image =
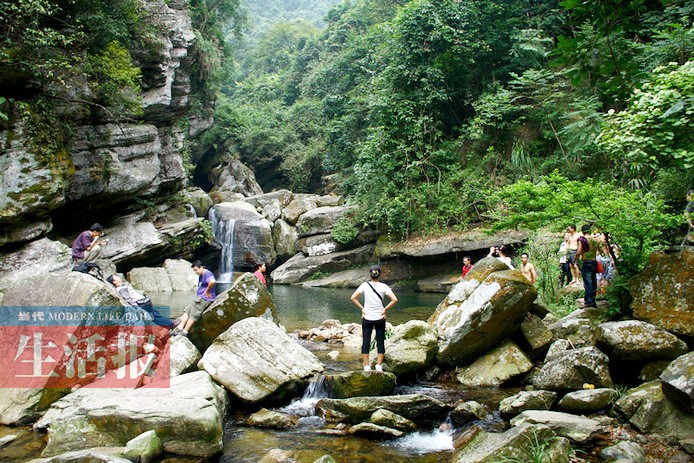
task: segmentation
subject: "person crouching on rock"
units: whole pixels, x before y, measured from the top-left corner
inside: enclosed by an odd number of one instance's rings
[[[380,266],[374,265],[369,268],[370,281],[362,283],[351,296],[351,301],[362,311],[362,329],[363,333],[362,352],[363,367],[365,371],[370,371],[369,353],[370,349],[372,331],[375,329],[377,350],[378,354],[377,358],[376,371],[381,371],[385,353],[385,334],[386,312],[396,304],[398,300],[388,285],[379,281],[381,270]],[[384,308],[383,299],[387,295],[390,301]],[[360,295],[364,295],[364,304],[359,302]]]
[[[207,270],[202,262],[198,260],[192,264],[193,271],[198,275],[198,282],[197,295],[193,303],[186,307],[179,323],[175,329],[171,333],[172,336],[180,335],[187,336],[195,322],[198,321],[204,310],[212,304],[216,298],[216,292],[215,288],[216,280],[214,275],[211,271]]]

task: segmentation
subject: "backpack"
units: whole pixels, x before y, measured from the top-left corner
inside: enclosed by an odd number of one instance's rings
[[[83,262],[74,266],[72,270],[78,272],[88,274],[98,279],[103,280],[103,272],[97,264],[89,262]]]
[[[583,236],[581,236],[577,239],[582,243],[582,250],[584,254],[590,251],[590,247],[588,239]]]

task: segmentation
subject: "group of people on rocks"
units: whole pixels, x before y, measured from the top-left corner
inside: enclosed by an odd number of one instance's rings
[[[172,336],[187,336],[204,311],[216,300],[216,279],[212,271],[208,270],[201,261],[197,260],[191,266],[198,279],[196,297],[184,310],[183,314],[175,320],[162,316],[152,303],[150,298],[137,291],[124,279],[115,273],[107,277],[106,281],[114,286],[121,297],[129,307],[143,310],[149,314],[151,319],[155,324],[169,328]],[[108,240],[102,238],[105,230],[101,224],[95,222],[89,229],[79,234],[72,244],[72,268],[85,262],[94,263],[100,255],[101,247],[108,244]],[[255,265],[253,275],[266,285],[265,273],[266,267],[265,262],[260,262]]]

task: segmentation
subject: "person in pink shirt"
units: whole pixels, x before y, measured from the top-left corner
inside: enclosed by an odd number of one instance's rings
[[[266,285],[267,284],[265,276],[266,269],[266,265],[264,262],[260,262],[262,263],[256,264],[255,270],[253,274],[264,284]]]
[[[474,266],[471,262],[471,258],[469,256],[465,256],[463,259],[462,276],[463,277],[465,277]]]

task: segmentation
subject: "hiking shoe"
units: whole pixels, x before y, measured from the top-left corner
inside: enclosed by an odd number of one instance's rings
[[[380,372],[384,371],[383,370],[382,365],[380,364],[376,364],[375,367],[375,371]]]
[[[371,371],[371,369],[370,365],[366,364],[368,365],[364,365],[363,370],[366,371]]]

